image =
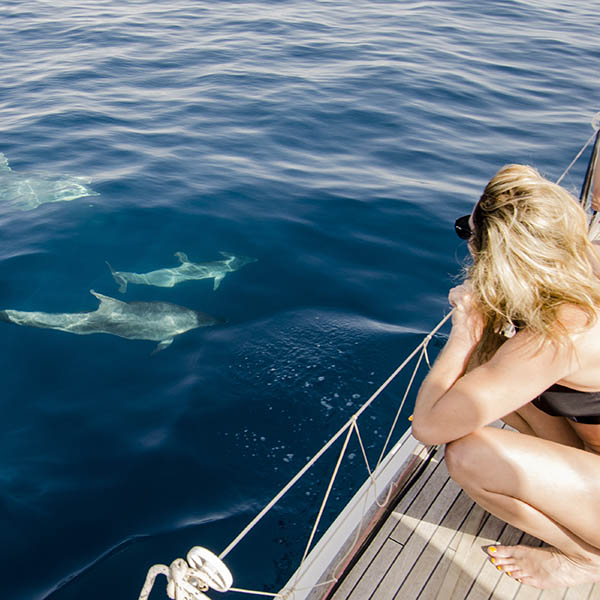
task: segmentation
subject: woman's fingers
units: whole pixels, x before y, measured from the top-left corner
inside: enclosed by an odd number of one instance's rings
[[[471,283],[467,280],[462,284],[451,289],[448,296],[450,304],[457,309],[454,313],[452,322],[454,334],[471,340],[476,343],[481,337],[483,330],[483,317],[480,309],[474,302],[474,296]]]
[[[450,304],[459,308],[464,309],[472,306],[472,300],[473,296],[472,291],[472,287],[468,281],[451,289],[448,296]]]

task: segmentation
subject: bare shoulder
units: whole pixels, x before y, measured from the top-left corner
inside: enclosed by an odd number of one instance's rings
[[[600,311],[596,310],[595,319],[590,323],[588,314],[580,308],[570,305],[564,305],[559,312],[559,318],[561,322],[569,332],[569,337],[572,343],[576,365],[572,372],[563,376],[561,383],[576,389],[596,391],[600,388],[600,373],[598,369],[600,362]]]
[[[586,330],[591,324],[593,328],[594,323],[590,323],[590,314],[580,307],[572,304],[564,304],[559,307],[557,316],[559,321],[569,332],[576,333]],[[600,311],[596,310],[596,325],[600,320]]]

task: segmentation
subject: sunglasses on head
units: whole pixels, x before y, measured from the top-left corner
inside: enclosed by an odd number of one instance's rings
[[[459,217],[455,222],[455,231],[459,238],[463,240],[469,240],[473,233],[469,222],[471,215],[467,213],[467,215]]]

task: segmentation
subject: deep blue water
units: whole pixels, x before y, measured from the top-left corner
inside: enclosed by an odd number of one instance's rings
[[[20,211],[0,200],[0,308],[53,312],[94,311],[98,304],[89,289],[127,301],[165,301],[221,317],[226,323],[183,333],[164,351],[151,356],[155,343],[100,334],[85,336],[1,323],[0,524],[0,577],[6,599],[136,599],[149,565],[169,562],[198,543],[218,553],[344,421],[438,321],[446,309],[446,294],[466,252],[451,230],[454,218],[467,212],[490,176],[505,162],[528,162],[556,179],[592,132],[589,119],[599,110],[600,14],[591,0],[288,1],[152,0],[57,1],[1,0],[0,5],[0,149],[16,176],[82,176],[97,195]],[[276,591],[294,570],[330,465],[322,466],[227,557],[239,586]],[[259,259],[227,277],[215,292],[211,280],[189,281],[170,289],[133,285],[121,296],[105,263],[136,273],[176,265],[175,251],[185,251],[193,261],[219,260],[219,250]],[[400,381],[364,422],[364,435],[371,450],[382,440],[401,393]],[[333,512],[364,474],[350,468],[360,462],[357,447],[351,447],[350,467],[335,489]],[[577,192],[585,164],[577,164],[564,184]]]

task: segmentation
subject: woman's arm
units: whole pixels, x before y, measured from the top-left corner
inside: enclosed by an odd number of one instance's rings
[[[426,441],[427,433],[427,420],[436,404],[464,373],[470,358],[481,337],[483,329],[483,318],[472,307],[470,284],[466,282],[461,285],[450,290],[449,301],[453,308],[452,327],[449,338],[430,371],[423,382],[418,393],[412,421],[413,436],[425,443],[439,443]]]
[[[464,436],[510,413],[529,402],[555,382],[565,377],[574,370],[573,354],[568,346],[558,348],[552,344],[546,344],[540,350],[532,335],[524,331],[518,333],[504,343],[489,361],[463,375],[467,363],[482,334],[483,328],[483,319],[471,302],[470,288],[468,282],[450,291],[449,300],[454,306],[452,329],[447,343],[425,379],[418,393],[412,423],[413,435],[423,443],[434,444],[446,443]]]

